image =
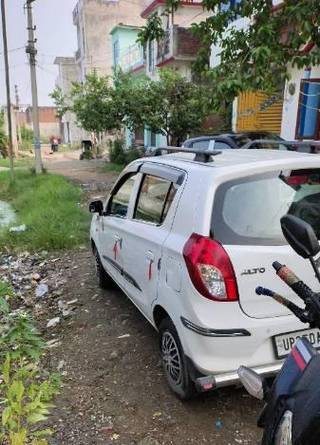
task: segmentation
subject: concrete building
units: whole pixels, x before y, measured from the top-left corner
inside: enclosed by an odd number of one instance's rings
[[[73,82],[77,82],[79,79],[79,69],[74,57],[57,57],[53,63],[58,66],[58,77],[56,83],[57,87],[61,88],[61,90],[64,96],[68,96],[71,91]],[[61,138],[64,143],[69,144],[79,143],[84,137],[84,131],[76,125],[76,120],[74,114],[68,111],[61,119],[60,126],[60,134]]]
[[[176,12],[172,15],[162,15],[166,8],[166,0],[154,0],[141,12],[141,17],[146,19],[152,14],[156,13],[161,17],[163,29],[165,34],[163,38],[158,41],[149,41],[146,48],[145,65],[146,74],[152,78],[157,78],[159,69],[164,66],[170,67],[176,69],[185,77],[191,78],[191,64],[196,60],[201,44],[191,31],[191,24],[201,22],[211,15],[209,12],[203,9],[202,0],[195,0],[183,1]]]
[[[248,131],[268,131],[277,134],[281,134],[281,129],[283,102],[283,98],[281,92],[270,97],[260,91],[249,91],[240,94],[233,104],[232,125],[232,130],[237,132]],[[211,49],[210,66],[214,68],[220,64],[220,57],[221,47],[218,45],[213,45]],[[247,17],[239,17],[229,25],[239,30],[245,28],[249,25],[250,21]],[[242,0],[231,0],[224,5],[225,10],[233,7]],[[278,8],[284,0],[273,0],[273,4],[274,8]]]
[[[33,130],[32,110],[32,106],[28,105],[21,105],[18,107],[12,105],[12,121],[13,143],[14,154],[18,155],[18,143],[21,136],[21,132],[22,128]],[[54,136],[59,137],[60,133],[60,122],[56,115],[56,108],[49,106],[39,106],[39,121],[41,142],[45,143],[49,142],[50,137]],[[8,124],[6,107],[4,107],[4,126],[6,134],[8,134]]]
[[[234,102],[233,109],[233,131],[252,131],[256,130],[269,131],[276,133],[287,140],[320,140],[320,66],[305,67],[300,69],[296,67],[288,66],[288,73],[290,78],[279,93],[270,97],[259,91],[242,93]],[[210,66],[214,68],[220,63],[219,53],[220,46],[212,46]],[[239,29],[247,27],[250,20],[240,17],[229,25]],[[311,42],[304,47],[300,49],[301,53],[313,52],[315,45]],[[274,12],[282,7],[283,0],[273,0]],[[230,7],[240,0],[231,0],[226,7]]]
[[[73,23],[77,28],[78,44],[78,48],[75,55],[76,62],[79,68],[80,80],[83,80],[88,73],[94,70],[100,75],[112,75],[113,58],[111,53],[113,52],[111,31],[118,23],[128,23],[134,26],[141,26],[144,21],[140,16],[141,11],[146,4],[146,0],[137,0],[133,1],[127,0],[79,0],[73,12]]]
[[[59,119],[56,115],[56,107],[46,106],[39,106],[39,117],[40,135],[43,143],[49,141],[50,137],[54,136],[59,137],[60,133],[60,123]],[[33,129],[32,114],[32,106],[28,106],[24,112],[20,113],[20,116],[22,113],[21,120],[25,119],[26,123],[26,128]],[[25,114],[25,116],[22,115]]]
[[[120,66],[122,70],[131,72],[137,75],[145,74],[156,81],[159,77],[159,69],[166,67],[174,69],[178,71],[185,77],[191,79],[191,71],[192,63],[196,60],[201,44],[199,40],[193,34],[190,29],[192,23],[198,23],[210,16],[209,12],[203,9],[202,0],[193,0],[183,1],[173,16],[165,14],[166,6],[166,0],[151,0],[141,11],[141,18],[146,19],[152,14],[156,13],[161,17],[164,33],[164,37],[158,41],[148,41],[145,52],[140,45],[136,43],[138,29],[131,29],[130,33],[121,25],[114,29],[112,34],[113,40],[113,58],[115,66]],[[147,129],[141,129],[134,135],[127,131],[126,134],[126,142],[127,146],[144,143],[145,146],[157,146],[166,145],[166,138],[161,134],[156,134]],[[122,42],[121,57],[117,56],[117,46],[116,41]]]
[[[115,69],[119,68],[125,72],[139,70],[144,64],[144,52],[142,46],[136,42],[140,28],[141,27],[119,23],[111,30],[112,42],[112,68]]]
[[[302,69],[289,67],[288,70],[290,76],[290,80],[286,84],[284,92],[284,99],[281,130],[281,136],[288,140],[320,140],[320,66],[314,66]],[[305,50],[312,51],[314,45],[310,45]]]

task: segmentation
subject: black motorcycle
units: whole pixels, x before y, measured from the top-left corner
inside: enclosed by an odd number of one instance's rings
[[[281,370],[271,388],[266,381],[252,370],[243,366],[239,368],[238,374],[244,386],[251,395],[266,402],[265,406],[258,420],[258,426],[264,429],[262,445],[320,445],[320,356],[307,338],[302,336],[294,345]],[[269,289],[260,287],[256,289],[257,294],[269,296],[287,307],[301,321],[309,324],[311,328],[320,328],[320,293],[315,293],[300,279],[284,265],[274,261],[273,266],[277,274],[303,301],[304,308],[299,307],[287,299]],[[281,219],[281,224],[284,235],[291,247],[304,258],[309,260],[320,283],[320,274],[314,257],[320,252],[320,246],[316,235],[312,227],[307,223],[292,215],[287,215]]]

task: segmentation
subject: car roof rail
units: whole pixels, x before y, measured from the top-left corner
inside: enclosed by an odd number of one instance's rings
[[[151,156],[159,156],[167,154],[176,153],[191,153],[195,154],[194,161],[199,162],[206,163],[211,162],[213,161],[213,157],[218,155],[222,153],[222,151],[210,150],[200,150],[189,148],[177,147],[171,146],[167,146],[165,147],[159,147],[150,153]]]

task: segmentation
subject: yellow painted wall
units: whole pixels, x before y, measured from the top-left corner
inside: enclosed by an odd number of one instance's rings
[[[283,99],[269,97],[265,94],[261,92],[244,92],[239,95],[238,100],[237,116],[236,131],[240,132],[243,131],[269,131],[280,135],[281,129]],[[268,106],[268,101],[272,104]]]

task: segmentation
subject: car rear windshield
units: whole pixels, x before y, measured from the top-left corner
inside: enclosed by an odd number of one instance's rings
[[[262,175],[257,175],[226,182],[218,188],[215,198],[212,220],[212,236],[224,244],[249,245],[279,245],[286,244],[280,225],[280,218],[286,214],[291,214],[303,219],[312,225],[320,240],[320,169],[299,170],[279,171]]]

